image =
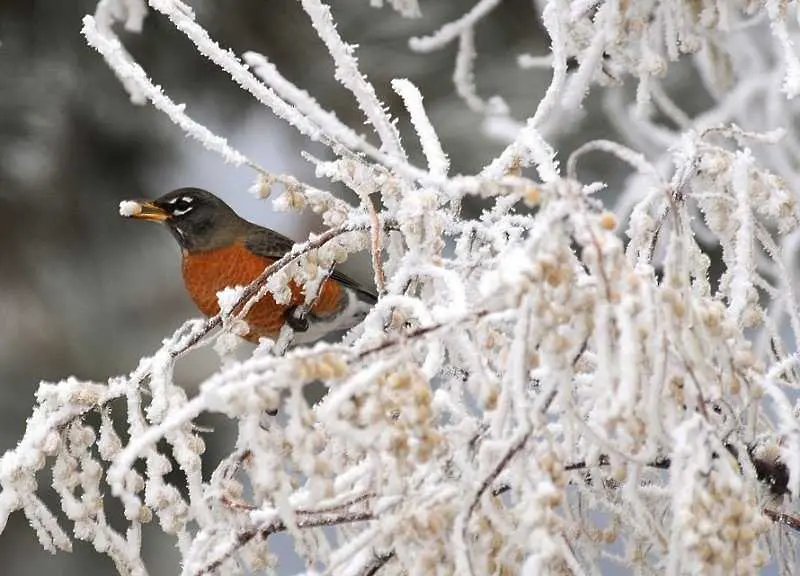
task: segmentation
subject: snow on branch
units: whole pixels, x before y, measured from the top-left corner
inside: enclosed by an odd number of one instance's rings
[[[99,28],[106,32],[110,31],[113,24],[118,21],[123,22],[125,29],[131,32],[141,32],[144,19],[147,13],[147,6],[144,0],[100,0],[95,11],[95,18],[98,22]]]
[[[124,78],[126,86],[136,94],[141,94],[158,109],[163,112],[177,125],[189,135],[197,140],[207,148],[219,153],[228,162],[236,166],[250,162],[243,154],[229,146],[225,138],[215,135],[205,127],[185,115],[185,105],[176,104],[163,93],[162,89],[151,82],[146,73],[139,65],[132,61],[120,42],[109,30],[104,31],[97,25],[97,21],[89,15],[83,18],[82,32],[90,45],[97,50],[120,78]]]
[[[447,176],[449,162],[442,148],[437,135],[426,114],[422,102],[422,96],[416,86],[406,79],[395,79],[392,83],[393,88],[403,99],[411,117],[411,121],[420,139],[423,151],[428,162],[428,167],[431,173],[435,176],[443,178]]]
[[[380,137],[382,150],[401,159],[405,158],[399,134],[394,124],[376,95],[374,88],[359,71],[357,61],[353,54],[353,48],[345,43],[338,34],[330,12],[330,9],[319,0],[300,0],[303,8],[307,13],[315,30],[328,49],[335,65],[335,77],[343,86],[352,92],[359,106]]]
[[[505,147],[485,166],[451,176],[450,158],[411,78],[390,82],[404,104],[428,167],[411,165],[393,120],[359,67],[354,47],[339,35],[331,9],[319,0],[300,1],[331,56],[335,73],[375,131],[379,145],[320,105],[312,94],[286,80],[265,55],[247,52],[242,60],[210,38],[189,7],[175,0],[148,1],[207,57],[268,110],[332,153],[324,159],[297,152],[315,165],[318,180],[342,183],[359,195],[360,206],[351,206],[320,187],[262,169],[184,113],[128,54],[112,30],[115,21],[136,29],[146,11],[144,3],[100,0],[95,17],[85,17],[82,33],[129,89],[168,115],[179,128],[227,160],[256,170],[255,193],[265,197],[275,181],[285,186],[276,207],[320,212],[328,230],[296,245],[248,285],[220,292],[221,314],[188,321],[129,374],[93,383],[72,378],[40,385],[20,444],[0,457],[0,532],[12,513],[24,513],[46,551],[69,550],[76,539],[111,557],[120,574],[147,574],[141,552],[144,524],[153,522],[177,544],[183,575],[253,573],[282,567],[272,536],[283,532],[306,564],[334,574],[394,574],[595,573],[601,562],[641,573],[753,573],[770,561],[797,571],[794,549],[800,533],[800,424],[798,416],[800,317],[793,270],[800,244],[794,54],[796,27],[787,17],[789,3],[553,0],[534,2],[552,44],[549,52],[520,60],[553,67],[550,84],[527,118],[513,119],[500,98],[480,99],[474,86],[474,41],[478,23],[494,18],[499,2],[485,1],[411,46],[426,52],[456,41],[455,90]],[[175,367],[217,337],[218,352],[237,345],[236,328],[249,309],[269,292],[280,300],[292,279],[313,292],[327,270],[354,252],[369,249],[380,298],[361,324],[340,339],[292,348],[291,328],[236,362],[223,360],[190,396],[173,378]],[[566,155],[552,134],[595,91],[604,99],[602,110],[624,140],[584,138]],[[695,68],[710,97],[709,108],[696,115],[684,109],[664,75],[677,59]],[[632,174],[621,184],[582,181],[586,160],[603,154]],[[232,446],[193,423],[203,413],[221,413],[237,428]],[[50,469],[60,509],[51,511],[41,497],[41,470]],[[459,208],[474,195],[487,203],[482,215],[468,220]],[[303,389],[316,382],[329,390],[316,405],[308,404]],[[125,511],[122,529],[106,519],[111,499]],[[390,4],[404,15],[419,15],[417,2],[397,0]],[[207,441],[225,454],[217,463],[203,457]],[[620,82],[636,84],[628,93],[605,88]]]
[[[427,37],[411,38],[409,42],[411,49],[421,52],[429,52],[433,50],[439,49],[456,39],[467,30],[472,29],[479,21],[485,17],[500,4],[500,0],[480,0],[473,8],[458,20],[445,25],[435,33]]]

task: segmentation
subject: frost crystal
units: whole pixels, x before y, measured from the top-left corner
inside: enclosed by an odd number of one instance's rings
[[[119,215],[126,217],[130,217],[135,216],[141,213],[142,209],[141,205],[137,202],[133,201],[129,201],[121,201],[119,205]]]
[[[234,286],[232,287],[228,287],[218,292],[217,296],[219,307],[223,314],[230,314],[237,303],[241,298],[244,292],[244,286]]]
[[[331,574],[594,574],[607,569],[646,574],[753,574],[772,561],[785,573],[797,573],[796,540],[800,527],[800,423],[798,413],[800,314],[794,269],[799,245],[797,95],[800,89],[793,2],[537,0],[534,4],[550,39],[550,52],[518,57],[519,71],[552,67],[551,84],[527,118],[476,78],[476,29],[504,5],[498,0],[479,0],[462,16],[408,43],[421,54],[454,45],[452,88],[483,128],[470,136],[503,143],[494,160],[457,176],[418,87],[408,78],[391,81],[415,137],[406,142],[358,62],[357,48],[340,35],[330,9],[320,0],[299,0],[312,27],[328,50],[336,78],[350,94],[369,127],[347,125],[302,88],[290,83],[266,56],[248,51],[241,59],[212,40],[188,6],[176,0],[149,0],[148,7],[167,18],[198,50],[275,115],[329,151],[319,158],[302,151],[320,181],[346,185],[358,202],[260,167],[196,121],[149,79],[114,33],[114,21],[138,30],[147,8],[141,0],[101,0],[82,30],[138,104],[149,102],[221,159],[255,171],[251,192],[262,199],[276,186],[275,209],[318,213],[328,229],[297,244],[249,285],[219,291],[219,316],[188,321],[129,374],[97,383],[71,378],[41,385],[20,444],[0,457],[0,531],[14,512],[24,513],[45,550],[69,550],[77,538],[112,558],[119,573],[143,575],[142,525],[151,521],[177,543],[183,575],[257,573],[277,568],[270,536],[284,532],[307,565]],[[241,318],[267,293],[280,303],[313,298],[332,267],[359,251],[368,251],[379,299],[356,328],[334,340],[300,347],[291,327],[241,359],[233,355],[248,327]],[[564,156],[554,135],[580,127],[583,105],[594,115],[601,109],[623,141],[589,140]],[[682,72],[692,65],[710,103],[700,114],[687,111],[670,96],[669,72],[680,62]],[[188,391],[175,383],[175,368],[211,340],[219,357],[215,372]],[[233,421],[237,440],[221,458],[203,459],[206,443],[217,435],[193,423],[204,412],[216,412]],[[632,172],[622,183],[582,182],[582,167],[589,156],[601,156]],[[43,468],[49,468],[61,510],[52,512],[40,497]],[[420,16],[416,0],[370,1],[363,10],[388,4],[405,16]],[[465,218],[461,205],[474,196],[487,206],[476,218]],[[126,526],[106,521],[106,504],[123,509]],[[311,406],[304,394],[321,382],[327,394]],[[123,201],[119,214],[133,217],[142,207]],[[416,166],[405,151],[418,147],[425,166]],[[590,92],[602,95],[602,107],[585,100]]]

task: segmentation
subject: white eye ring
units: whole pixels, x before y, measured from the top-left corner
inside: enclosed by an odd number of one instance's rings
[[[187,213],[192,210],[191,206],[188,207],[182,210],[176,210],[172,211],[172,215],[175,216],[181,216]]]
[[[181,201],[187,204],[191,204],[194,200],[194,198],[190,196],[183,196],[181,197],[176,197],[169,200],[165,203],[172,205],[178,202],[179,201]]]

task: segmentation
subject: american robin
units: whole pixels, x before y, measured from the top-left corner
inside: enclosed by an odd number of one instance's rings
[[[239,216],[223,201],[209,192],[198,188],[180,188],[151,201],[145,200],[127,201],[120,204],[120,212],[123,216],[164,223],[180,245],[183,257],[182,272],[185,285],[192,299],[204,315],[213,316],[219,312],[218,292],[227,287],[247,285],[263,272],[266,267],[286,254],[295,243],[288,237],[245,220]],[[294,330],[294,344],[311,343],[331,334],[348,330],[358,323],[377,300],[376,295],[339,271],[333,270],[307,305],[300,286],[291,282],[291,302],[279,305],[269,293],[253,306],[245,318],[250,330],[244,337],[251,342],[257,342],[260,337],[276,338],[284,324],[288,322]]]

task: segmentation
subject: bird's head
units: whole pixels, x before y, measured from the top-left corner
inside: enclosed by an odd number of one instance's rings
[[[189,252],[208,250],[225,246],[236,240],[244,222],[225,202],[209,192],[198,188],[181,188],[172,191],[154,200],[143,200],[123,201],[120,205],[120,214],[127,217],[163,223],[167,226],[182,248]]]

